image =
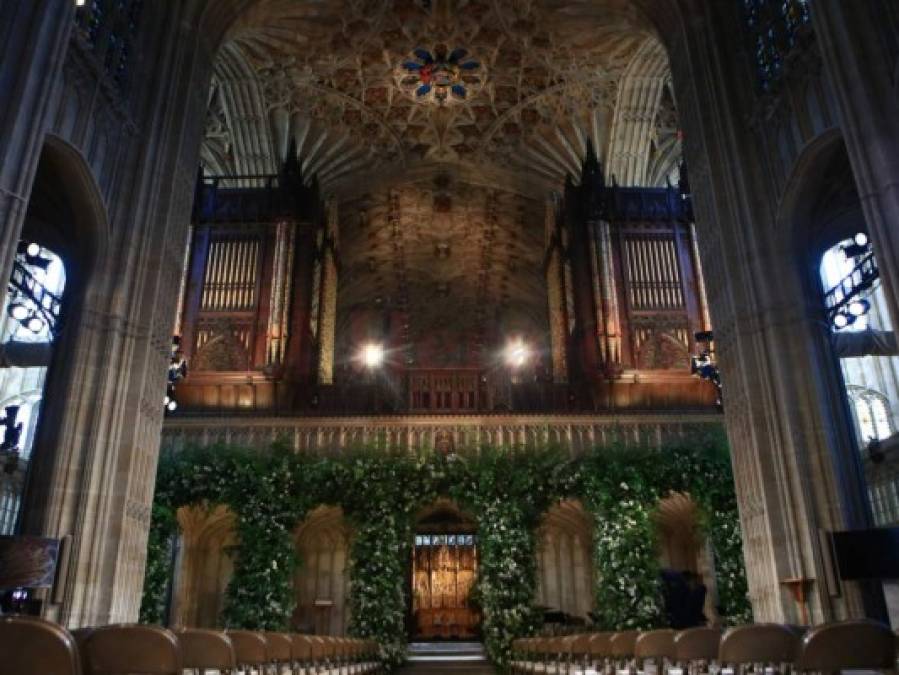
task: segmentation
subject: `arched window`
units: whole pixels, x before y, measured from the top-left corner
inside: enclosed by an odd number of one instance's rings
[[[894,426],[889,399],[878,392],[850,385],[847,388],[849,392],[858,427],[860,439],[864,442],[886,439],[894,433]]]
[[[786,56],[797,45],[801,32],[810,25],[809,0],[743,0],[746,21],[748,28],[750,46],[755,62],[758,85],[762,91],[770,91],[781,77]]]
[[[22,242],[15,258],[0,320],[0,432],[0,535],[12,533],[15,528],[24,480],[34,443],[53,342],[60,328],[60,310],[66,279],[65,269],[62,259],[53,251],[34,242]]]
[[[895,339],[880,279],[875,253],[865,232],[858,232],[853,237],[842,239],[827,249],[821,257],[819,272],[824,292],[823,299],[835,352],[839,358],[841,370],[856,427],[860,447],[865,448],[872,441],[883,441],[895,433],[894,419],[899,410],[899,358],[895,354]]]
[[[102,64],[106,73],[120,90],[124,90],[127,86],[133,46],[143,5],[143,0],[88,0],[76,10],[76,24],[80,35],[84,42]]]

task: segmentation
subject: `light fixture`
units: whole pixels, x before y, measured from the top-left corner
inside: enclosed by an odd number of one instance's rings
[[[10,317],[20,322],[24,322],[28,318],[29,312],[28,308],[24,304],[18,303],[9,305],[8,312]]]
[[[177,402],[173,399],[170,399],[166,405],[166,409],[170,412],[174,412],[177,408],[178,406]]]
[[[866,299],[859,300],[855,300],[848,305],[848,311],[852,316],[859,317],[867,313],[870,309],[870,302]]]
[[[36,315],[32,315],[25,324],[28,329],[35,333],[40,333],[44,326],[44,322]]]
[[[26,250],[27,255],[35,257],[39,255],[41,248],[37,243],[32,242],[27,245]]]
[[[77,7],[81,7],[85,6],[86,2],[86,0],[75,0],[75,6]]]
[[[526,364],[530,356],[530,350],[526,344],[520,339],[516,339],[507,345],[505,353],[505,358],[508,365],[513,368],[520,368]]]
[[[380,345],[375,343],[371,343],[363,346],[361,353],[361,359],[363,364],[368,368],[375,368],[380,366],[384,359],[384,348]]]
[[[869,240],[867,234],[863,232],[858,232],[854,237],[854,241],[856,245],[861,246],[866,246]]]
[[[841,312],[834,315],[833,319],[833,323],[836,329],[840,329],[844,328],[854,321],[855,316],[849,315]]]

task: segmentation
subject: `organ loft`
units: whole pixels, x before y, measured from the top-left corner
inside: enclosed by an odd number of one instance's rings
[[[473,185],[445,173],[378,191],[366,191],[340,202],[322,197],[314,178],[304,176],[294,146],[277,175],[199,177],[178,327],[177,363],[186,362],[188,374],[171,388],[178,413],[334,415],[384,413],[483,415],[505,413],[674,410],[712,412],[718,395],[713,385],[692,375],[690,356],[702,348],[695,336],[711,330],[697,254],[691,199],[685,168],[677,185],[654,188],[620,186],[607,178],[591,146],[576,176],[569,176],[562,191],[539,201],[531,195]]]

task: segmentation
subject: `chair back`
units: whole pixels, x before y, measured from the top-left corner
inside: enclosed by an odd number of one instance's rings
[[[288,634],[276,632],[264,632],[266,647],[266,661],[270,663],[285,664],[291,661],[292,640]]]
[[[261,666],[266,663],[267,657],[267,649],[266,640],[262,633],[252,631],[242,630],[229,630],[226,634],[230,639],[234,648],[235,655],[238,666]]]
[[[597,658],[604,658],[612,655],[611,648],[611,639],[614,634],[610,632],[599,632],[591,635],[590,642],[590,652],[592,657]]]
[[[224,633],[219,631],[199,629],[184,629],[176,633],[181,651],[183,669],[190,669],[228,671],[236,669],[237,665],[235,651],[230,638]]]
[[[681,631],[674,637],[675,659],[680,662],[699,661],[711,662],[717,660],[721,638],[721,631],[715,628],[705,627],[698,627]]]
[[[306,635],[296,634],[291,634],[291,657],[294,662],[303,663],[311,661],[312,655],[312,645],[310,637]]]
[[[893,670],[896,666],[896,635],[886,626],[878,622],[866,620],[826,624],[812,629],[804,638],[796,665],[796,670],[807,671],[833,671],[854,669]]]
[[[634,656],[635,646],[636,640],[640,631],[632,630],[630,631],[623,631],[614,633],[610,640],[610,655],[617,658],[628,658]]]
[[[719,661],[723,664],[756,663],[778,664],[783,663],[793,663],[796,658],[800,644],[800,636],[786,625],[768,623],[739,626],[727,630],[721,639],[719,650]]]
[[[570,636],[567,646],[568,652],[573,659],[582,659],[590,655],[590,645],[592,633],[582,633]]]
[[[130,624],[121,624],[98,627],[88,634],[81,645],[83,669],[86,675],[182,675],[182,660],[180,647],[176,635],[167,629],[157,626]]]
[[[81,669],[76,642],[70,633],[64,628],[52,622],[34,617],[14,616],[2,616],[0,620],[0,656],[4,670],[17,675],[44,675],[48,673],[55,675],[81,675]]]
[[[675,648],[674,643],[675,631],[670,629],[660,629],[641,633],[636,639],[634,645],[634,657],[641,659],[653,659],[658,660],[665,659],[674,660],[675,656]]]

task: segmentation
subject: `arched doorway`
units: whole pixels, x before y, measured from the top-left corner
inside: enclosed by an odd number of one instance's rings
[[[689,621],[682,625],[675,625],[679,619],[683,621],[686,607],[671,607],[672,600],[668,586],[672,581],[682,584],[693,597],[677,599],[673,601],[691,603],[695,597],[702,599],[693,609],[694,615],[701,611],[707,621],[714,623],[717,616],[717,599],[714,564],[709,545],[699,529],[699,507],[690,495],[678,492],[672,492],[659,501],[653,516],[656,532],[659,560],[666,586],[665,594],[666,608],[673,627],[683,628],[693,624]],[[693,616],[696,621],[702,622],[699,616]],[[700,585],[705,588],[697,590]]]
[[[412,556],[411,582],[410,635],[413,640],[462,640],[474,638],[477,634],[480,616],[473,593],[477,579],[478,565],[478,544],[476,523],[451,501],[441,499],[421,513],[417,521]]]
[[[310,513],[297,531],[296,544],[300,565],[295,576],[296,606],[292,619],[293,629],[310,634],[341,636],[345,634],[349,620],[348,600],[350,579],[348,565],[351,531],[339,507],[321,506]]]

